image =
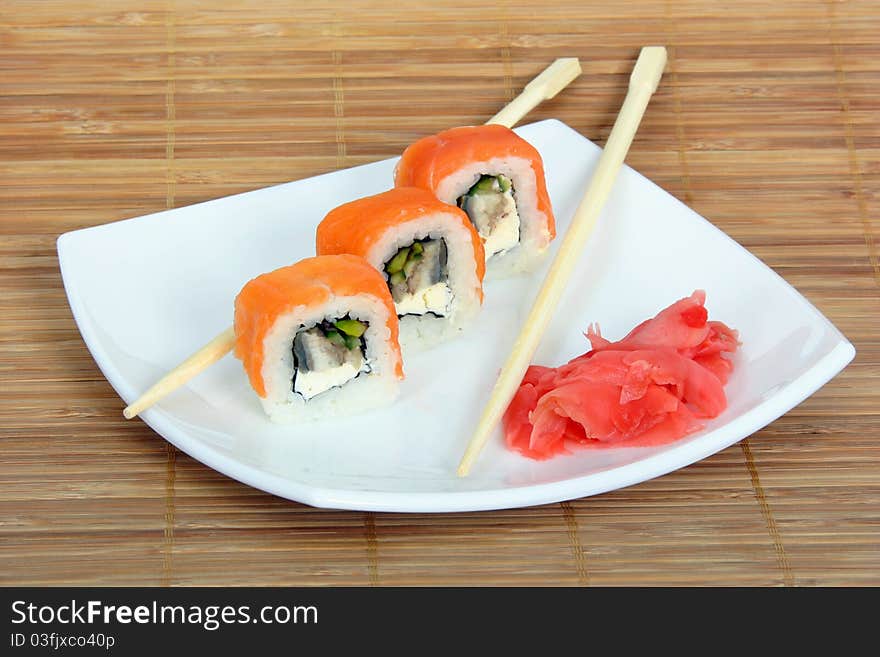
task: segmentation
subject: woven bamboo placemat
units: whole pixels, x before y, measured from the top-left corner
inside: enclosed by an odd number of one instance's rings
[[[0,584],[731,584],[745,585],[880,584],[880,341],[880,264],[878,258],[880,171],[880,13],[876,2],[594,2],[412,2],[403,10],[394,3],[326,0],[319,4],[266,0],[257,3],[139,2],[33,2],[6,0],[0,11]],[[558,117],[601,144],[610,129],[639,45],[668,44],[670,63],[627,161],[722,228],[796,286],[853,340],[859,355],[845,372],[803,404],[748,440],[688,468],[640,485],[587,499],[514,511],[445,515],[372,514],[317,510],[269,496],[221,476],[171,447],[140,422],[123,421],[120,401],[97,369],[73,322],[61,285],[54,243],[59,233],[394,156],[418,137],[454,125],[483,122],[555,56],[579,56],[586,72],[572,86],[529,118]]]

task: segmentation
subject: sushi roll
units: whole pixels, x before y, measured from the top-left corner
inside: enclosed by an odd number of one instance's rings
[[[546,185],[542,160],[536,149],[510,129],[500,125],[485,125],[454,128],[419,140],[405,150],[396,168],[395,186],[415,186],[428,190],[444,203],[458,206],[467,214],[483,241],[489,275],[501,277],[535,269],[555,235],[555,222]]]
[[[349,253],[362,257],[380,273],[391,294],[400,321],[401,343],[408,353],[413,353],[458,335],[479,310],[483,299],[482,282],[485,270],[483,247],[479,236],[463,211],[438,201],[430,192],[416,188],[398,187],[383,193],[347,203],[331,211],[317,227],[316,250],[319,255]]]
[[[398,337],[398,321],[389,290],[383,277],[361,258],[349,254],[310,258],[259,276],[248,282],[235,299],[234,329],[235,335],[235,355],[242,361],[250,382],[270,418],[278,423],[301,421],[359,412],[391,401],[396,397],[403,372]]]

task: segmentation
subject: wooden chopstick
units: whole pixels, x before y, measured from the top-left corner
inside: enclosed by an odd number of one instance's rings
[[[136,400],[124,409],[123,414],[126,419],[132,419],[193,378],[219,360],[234,348],[235,340],[234,331],[231,326],[163,377]],[[556,60],[526,86],[521,94],[515,98],[488,122],[512,127],[543,100],[552,98],[582,72],[578,58],[561,58]]]
[[[235,341],[234,327],[230,327],[172,370],[147,390],[141,397],[124,409],[123,416],[127,419],[131,419],[153,405],[169,393],[184,385],[190,380],[219,360],[233,349]]]
[[[494,386],[488,401],[458,468],[458,476],[466,476],[497,425],[518,388],[590,234],[593,230],[600,212],[608,197],[652,95],[656,89],[665,67],[667,55],[664,46],[643,47],[633,69],[626,97],[593,175],[528,316]]]
[[[581,71],[580,61],[576,58],[558,58],[552,64],[525,86],[522,92],[512,100],[494,116],[485,123],[490,124],[499,124],[511,128],[539,104],[543,101],[554,97],[571,82],[580,75]]]

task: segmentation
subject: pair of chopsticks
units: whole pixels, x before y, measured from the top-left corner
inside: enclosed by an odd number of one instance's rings
[[[564,290],[582,250],[594,228],[600,212],[608,197],[652,95],[656,90],[666,64],[666,49],[660,45],[643,48],[631,74],[627,95],[604,148],[598,164],[536,299],[510,354],[501,371],[475,431],[458,468],[458,476],[466,476],[500,420],[517,389]],[[234,330],[230,327],[161,379],[124,410],[123,415],[128,419],[133,418],[188,381],[221,358],[233,348],[235,340]],[[512,127],[543,100],[552,98],[581,73],[577,58],[558,59],[524,88],[523,92],[487,122]]]

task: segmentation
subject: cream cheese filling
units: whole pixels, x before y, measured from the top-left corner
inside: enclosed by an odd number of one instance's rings
[[[395,304],[398,315],[415,314],[424,314],[432,312],[442,315],[447,314],[452,297],[451,290],[446,282],[439,282],[414,293],[409,293],[401,296]]]
[[[299,393],[307,400],[332,388],[341,386],[353,379],[362,371],[370,371],[359,349],[352,349],[345,361],[339,366],[322,370],[297,371],[294,384],[294,392]]]

